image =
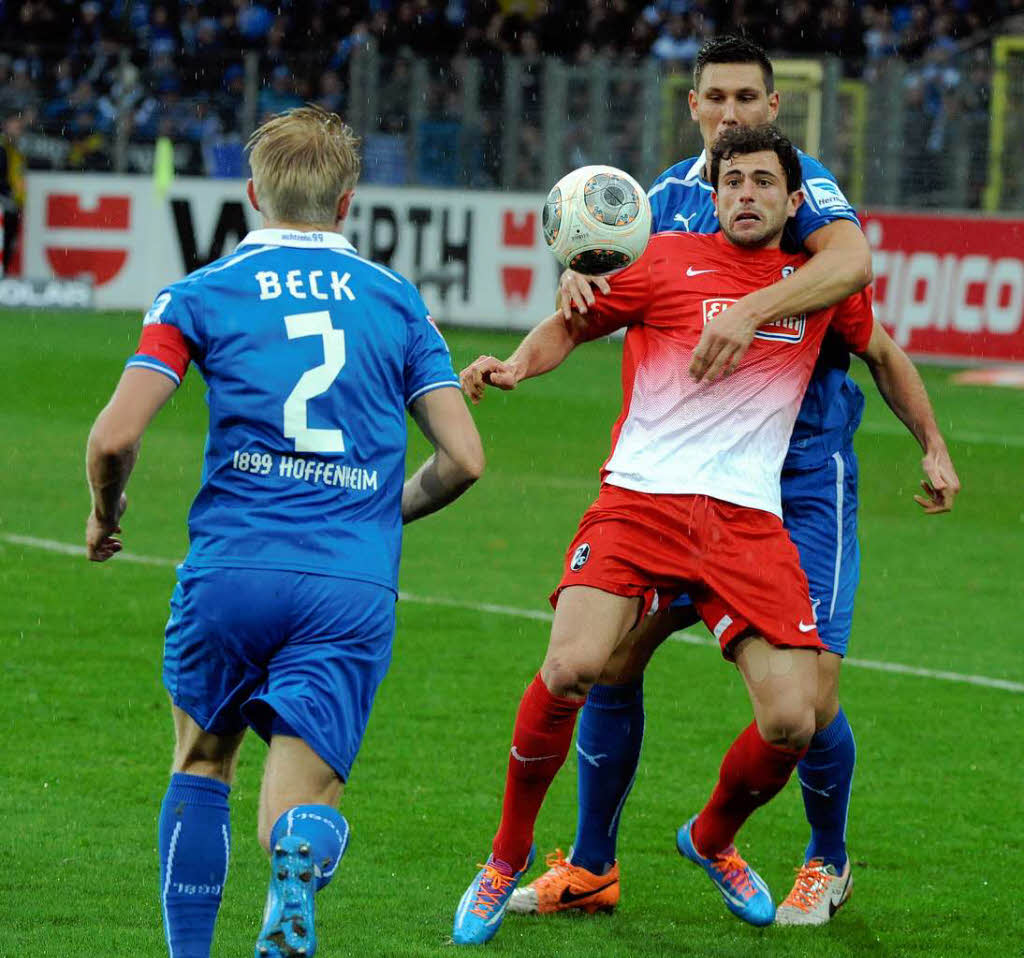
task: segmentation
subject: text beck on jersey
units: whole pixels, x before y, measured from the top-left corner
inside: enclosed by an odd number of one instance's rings
[[[320,300],[343,300],[353,301],[357,298],[348,285],[352,275],[347,272],[340,274],[335,271],[314,270],[306,272],[294,268],[284,274],[283,279],[277,271],[267,270],[255,273],[255,279],[260,289],[260,300],[276,299],[286,292],[292,297],[299,300],[311,299]]]

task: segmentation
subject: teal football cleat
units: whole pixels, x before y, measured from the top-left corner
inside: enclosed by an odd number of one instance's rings
[[[271,854],[272,870],[263,926],[255,946],[255,958],[312,958],[316,951],[316,939],[314,927],[315,872],[310,843],[299,836],[289,835],[278,840]]]
[[[469,945],[486,943],[493,938],[501,926],[509,900],[519,881],[532,863],[536,849],[531,848],[526,864],[518,871],[513,871],[512,866],[491,856],[461,898],[455,917],[453,928],[453,940],[455,944]]]
[[[773,922],[775,915],[775,907],[766,884],[739,854],[733,844],[719,854],[709,858],[702,856],[693,845],[691,830],[695,817],[678,829],[676,843],[680,854],[703,868],[720,892],[729,910],[744,921],[756,926],[766,926]]]

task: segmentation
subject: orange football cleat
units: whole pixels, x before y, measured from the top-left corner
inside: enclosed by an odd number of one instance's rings
[[[547,871],[527,886],[514,890],[508,905],[508,911],[523,914],[548,914],[575,909],[591,914],[597,911],[610,912],[617,906],[620,896],[620,877],[618,861],[605,875],[597,875],[581,867],[576,866],[564,857],[559,848],[546,857]]]

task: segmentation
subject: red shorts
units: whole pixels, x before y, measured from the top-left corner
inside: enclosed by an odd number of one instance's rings
[[[700,616],[719,641],[724,655],[731,659],[730,645],[743,634],[758,634],[777,646],[823,650],[815,625],[806,576],[800,567],[798,553],[778,517],[766,511],[736,505],[704,495],[644,493],[606,484],[582,518],[576,535],[567,552],[563,576],[550,601],[554,607],[562,589],[579,584],[618,595],[641,597],[645,614],[667,606],[682,592],[689,593]]]

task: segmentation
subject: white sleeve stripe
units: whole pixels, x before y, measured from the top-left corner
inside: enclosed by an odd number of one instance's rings
[[[228,268],[251,256],[255,255],[275,249],[277,247],[271,246],[264,246],[257,249],[248,251],[237,256],[218,266],[206,270],[207,274],[220,271]]]
[[[684,185],[686,180],[675,177],[668,177],[652,187],[648,192],[648,197],[652,197],[657,193],[661,191],[670,185]]]
[[[410,396],[406,401],[406,405],[410,405],[415,399],[427,392],[446,387],[462,388],[457,380],[449,380],[447,381],[440,381],[429,384],[422,387]]]
[[[177,385],[181,385],[181,378],[169,367],[163,366],[151,361],[147,361],[140,359],[130,359],[126,364],[126,368],[147,368],[161,373],[171,379]]]
[[[346,250],[332,247],[332,251],[340,255],[351,257],[356,259],[380,272],[397,284],[402,285],[402,281],[394,275],[391,271],[384,267],[360,256],[356,253]]]

